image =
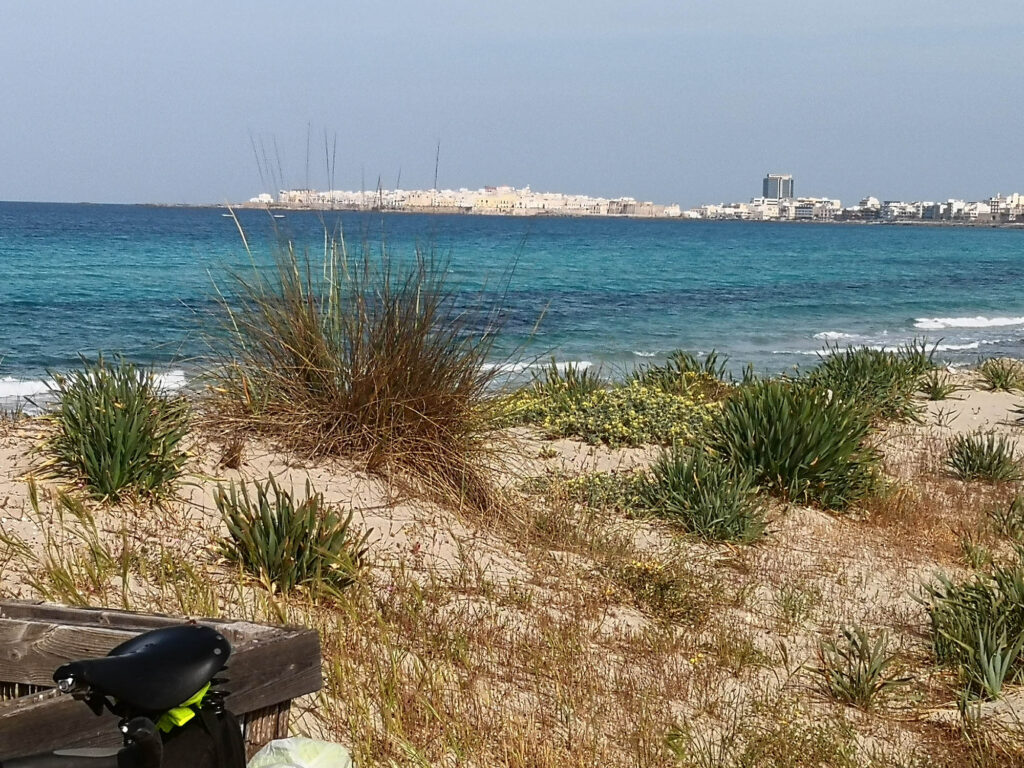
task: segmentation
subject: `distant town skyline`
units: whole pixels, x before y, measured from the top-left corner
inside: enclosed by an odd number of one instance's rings
[[[1024,87],[1015,54],[1024,31],[1018,0],[993,0],[982,8],[950,0],[864,1],[853,5],[748,5],[697,0],[683,4],[597,0],[586,5],[530,0],[509,6],[469,2],[342,5],[321,0],[291,5],[254,0],[243,4],[112,0],[99,6],[58,0],[46,3],[7,3],[0,31],[0,68],[4,73],[4,107],[0,114],[0,199],[108,202],[217,203],[250,197],[254,189],[276,193],[266,178],[271,167],[285,187],[378,187],[431,188],[436,173],[440,187],[504,184],[691,205],[752,197],[751,178],[770,169],[794,174],[801,193],[856,199],[883,191],[895,199],[923,199],[941,189],[972,200],[1022,187],[1024,158],[1014,145]]]

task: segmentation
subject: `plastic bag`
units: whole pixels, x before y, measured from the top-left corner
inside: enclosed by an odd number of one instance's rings
[[[248,762],[248,768],[354,768],[354,764],[347,749],[337,744],[300,737],[273,740],[266,745]]]

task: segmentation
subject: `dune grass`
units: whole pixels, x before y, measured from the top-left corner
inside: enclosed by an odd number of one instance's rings
[[[220,301],[221,332],[211,338],[214,352],[207,407],[213,427],[222,432],[257,433],[304,457],[354,457],[371,472],[400,473],[437,498],[483,511],[500,503],[485,469],[491,459],[491,386],[496,369],[487,365],[496,329],[488,323],[474,328],[465,313],[459,311],[446,284],[447,265],[432,254],[417,251],[409,260],[394,259],[383,246],[376,252],[366,243],[358,256],[349,255],[342,240],[330,240],[320,261],[298,253],[292,244],[277,250],[273,265],[234,274]]]

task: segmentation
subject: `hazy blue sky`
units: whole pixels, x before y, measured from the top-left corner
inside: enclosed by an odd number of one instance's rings
[[[793,172],[797,193],[839,196],[848,204],[869,193],[884,198],[936,199],[1024,190],[1024,4],[1019,0],[861,0],[857,2],[587,1],[277,2],[69,2],[0,0],[0,200],[222,202],[272,190],[261,178],[249,139],[262,140],[273,163],[275,137],[287,186],[305,185],[307,124],[313,126],[309,185],[325,188],[324,131],[337,136],[336,187],[393,186],[400,169],[403,188],[432,186],[436,142],[441,141],[439,186],[530,185],[535,189],[634,197],[688,205],[758,195],[764,171]]]

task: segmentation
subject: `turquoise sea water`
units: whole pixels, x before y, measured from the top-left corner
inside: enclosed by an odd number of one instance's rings
[[[486,303],[505,293],[500,356],[515,350],[520,363],[551,356],[619,369],[659,358],[674,348],[723,351],[738,365],[750,361],[763,372],[813,364],[824,343],[894,345],[920,336],[940,342],[939,355],[953,363],[973,362],[981,355],[1024,355],[1024,231],[1001,229],[593,219],[541,219],[294,212],[276,220],[260,210],[238,213],[258,258],[267,258],[278,232],[315,254],[323,249],[323,228],[342,226],[350,244],[384,237],[395,255],[411,254],[417,244],[433,248],[449,259],[451,285],[464,291],[468,305]],[[212,275],[247,263],[236,224],[220,210],[118,206],[0,203],[0,399],[37,390],[47,371],[74,365],[79,353],[116,352],[167,371],[178,382],[203,354],[201,319],[211,307]]]

